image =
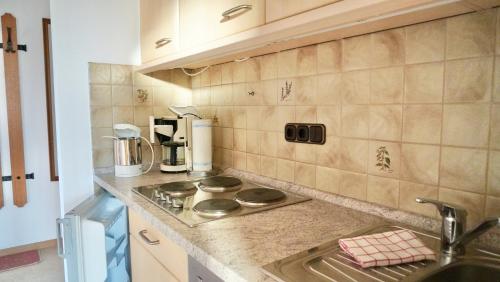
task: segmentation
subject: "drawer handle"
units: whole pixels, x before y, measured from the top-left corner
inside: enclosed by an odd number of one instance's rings
[[[161,242],[157,239],[158,240],[153,240],[149,239],[146,235],[147,234],[147,230],[142,230],[138,232],[138,233],[143,240],[148,244],[151,245],[157,245]]]
[[[226,20],[230,19],[235,13],[240,11],[243,10],[240,14],[250,10],[253,8],[252,5],[248,4],[242,4],[227,10],[222,13],[222,17]]]
[[[168,44],[173,40],[170,38],[162,38],[160,39],[155,42],[156,48],[159,48]]]

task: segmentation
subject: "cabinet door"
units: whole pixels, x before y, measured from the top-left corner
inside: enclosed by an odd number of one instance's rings
[[[179,28],[181,36],[180,39],[180,48],[184,50],[197,44],[208,41],[212,38],[216,38],[216,33],[214,27],[209,25],[211,24],[210,18],[213,17],[213,11],[212,6],[219,0],[212,0],[208,1],[202,0],[180,0],[179,5]]]
[[[333,3],[340,1],[341,0],[266,0],[266,23],[281,19],[297,14],[313,9]]]
[[[163,235],[150,224],[144,220],[141,216],[135,213],[129,208],[129,230],[131,237],[135,237],[141,246],[145,249],[171,273],[181,281],[188,281],[188,257],[183,249]]]
[[[140,0],[140,18],[141,24],[140,28],[141,50],[142,63],[147,62],[169,54],[173,52],[177,51],[179,43],[178,40],[178,0]]]
[[[216,25],[217,37],[220,38],[240,32],[265,24],[265,4],[264,0],[218,0],[219,4],[217,5],[214,18],[215,18],[214,25]],[[224,13],[228,13],[226,17],[223,16]]]
[[[180,46],[183,49],[196,46],[196,44],[204,43],[256,27],[265,23],[265,0],[212,0],[208,1],[204,0],[180,0],[179,11],[179,15],[181,42]],[[225,11],[229,16],[223,17]]]
[[[133,236],[130,236],[131,261],[132,281],[135,282],[173,282],[178,280],[157,261]]]

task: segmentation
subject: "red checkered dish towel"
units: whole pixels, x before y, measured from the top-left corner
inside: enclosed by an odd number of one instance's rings
[[[354,258],[355,262],[363,268],[375,266],[383,266],[414,262],[424,260],[436,260],[436,256],[434,252],[428,248],[409,230],[399,230],[350,238],[340,239],[339,244],[342,250]]]

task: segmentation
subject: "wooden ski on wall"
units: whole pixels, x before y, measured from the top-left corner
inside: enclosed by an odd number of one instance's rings
[[[8,12],[1,16],[4,65],[6,94],[7,100],[8,129],[9,133],[10,155],[12,180],[13,198],[14,204],[19,207],[24,206],[27,202],[26,182],[24,156],[24,150],[22,124],[21,103],[19,77],[18,52],[16,22],[16,18]]]

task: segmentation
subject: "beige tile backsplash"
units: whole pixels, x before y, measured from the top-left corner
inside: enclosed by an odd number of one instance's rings
[[[124,120],[137,124],[147,134],[147,115],[168,113],[168,105],[192,102],[206,118],[217,118],[214,129],[214,162],[223,168],[231,167],[325,191],[429,216],[438,216],[433,208],[415,203],[416,196],[434,198],[464,206],[469,212],[469,220],[473,225],[485,216],[498,215],[500,209],[500,80],[500,39],[500,16],[498,8],[485,11],[269,54],[244,61],[211,66],[207,71],[191,79],[176,70],[157,73],[151,77],[132,72],[130,67],[90,63],[92,125],[95,167],[112,165],[112,148],[95,136],[110,134],[113,123]],[[284,125],[289,122],[325,123],[327,136],[325,145],[308,145],[285,142],[283,135]],[[138,100],[137,89],[146,90],[149,94],[147,101]]]
[[[394,179],[387,178],[369,175],[368,177],[367,196],[367,200],[378,204],[390,207],[397,208],[399,200],[399,181]]]
[[[497,10],[491,9],[483,12],[473,13],[448,19],[447,24],[447,32],[446,36],[447,40],[447,49],[446,54],[447,58],[452,59],[468,57],[483,56],[493,55],[495,38],[495,25],[497,14]]]
[[[443,95],[443,87],[444,63],[440,62],[436,62],[434,63],[426,63],[410,65],[405,66],[404,104],[421,103],[441,103]]]
[[[442,61],[445,57],[445,45],[447,29],[447,20],[439,20],[406,27],[405,30],[405,50],[406,64],[411,64]],[[425,84],[425,81],[421,82]]]
[[[157,72],[148,76],[133,72],[132,66],[89,63],[91,119],[94,168],[110,167],[114,164],[113,155],[113,142],[100,136],[113,135],[113,125],[119,123],[130,123],[140,127],[142,136],[149,138],[149,115],[172,115],[168,110],[169,105],[188,105],[192,104],[191,80],[179,70]],[[143,145],[143,159],[145,163],[150,162],[151,156],[148,146]],[[160,160],[161,151],[159,146],[154,146],[156,162]],[[140,93],[144,91],[148,96],[144,99]]]
[[[232,62],[212,67],[204,74],[192,79],[193,101],[208,117],[216,115],[219,121],[229,119],[233,122],[218,122],[222,128],[234,128],[231,134],[224,135],[227,140],[215,148],[214,158],[224,167],[232,167],[342,195],[429,216],[438,216],[433,208],[415,203],[414,199],[419,196],[428,197],[463,205],[470,211],[470,222],[475,223],[484,216],[498,213],[500,198],[500,103],[500,66],[500,57],[495,57],[495,34],[500,34],[499,27],[495,27],[499,10],[488,10],[482,12],[444,19],[256,57],[240,63]],[[307,145],[284,142],[283,127],[288,122],[316,122],[325,124],[327,136],[325,145]],[[221,106],[227,108],[225,112],[220,111]]]

